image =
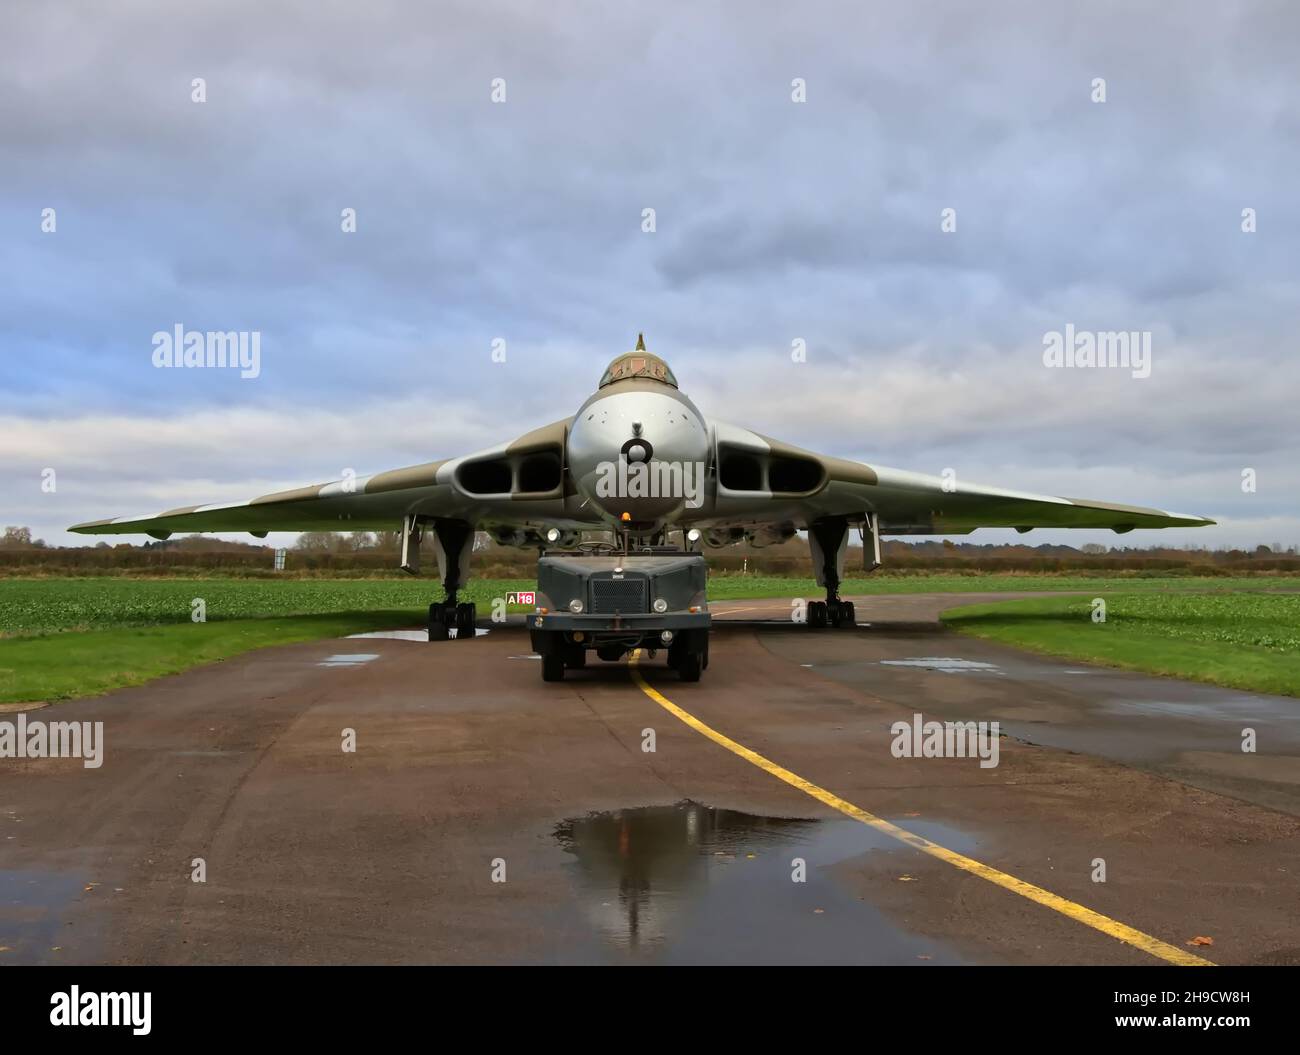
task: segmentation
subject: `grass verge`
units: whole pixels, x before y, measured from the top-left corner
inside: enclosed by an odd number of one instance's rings
[[[428,603],[441,598],[442,590],[432,579],[320,579],[158,578],[154,579],[114,577],[52,578],[0,579],[0,638],[64,630],[91,630],[174,623],[189,624],[195,601],[202,600],[208,622],[287,615],[407,610],[412,623],[422,623]],[[933,592],[1120,590],[1126,592],[1300,589],[1300,577],[1216,578],[1133,578],[996,574],[992,575],[874,576],[844,581],[845,595]],[[821,596],[821,591],[811,579],[744,576],[711,576],[708,593],[712,600]],[[490,612],[493,601],[510,591],[535,589],[533,580],[474,580],[461,592],[461,599],[478,603],[481,615]]]
[[[128,578],[106,577],[0,579],[0,702],[61,699],[104,692],[236,655],[249,649],[406,625],[423,625],[427,604],[442,594],[433,580],[354,579]],[[1093,577],[1070,575],[991,574],[879,576],[845,581],[844,594],[1087,590],[1089,597],[1114,590],[1171,604],[1180,597],[1239,598],[1218,628],[1243,619],[1247,603],[1300,604],[1300,594],[1270,593],[1300,587],[1298,578]],[[954,619],[954,625],[1029,648],[1136,669],[1198,678],[1194,664],[1170,661],[1169,670],[1140,662],[1161,652],[1171,629],[1155,632],[1149,618],[1146,632],[1160,647],[1075,637],[1078,598],[1023,602],[1045,608],[1023,610],[1035,618],[1011,620],[1012,609],[990,619]],[[812,579],[714,575],[709,586],[711,600],[819,596]],[[1202,678],[1247,688],[1277,685],[1277,677],[1290,677],[1289,688],[1267,687],[1297,695],[1295,670],[1270,653],[1256,660],[1247,641],[1236,658],[1214,659],[1213,667],[1259,668],[1259,674],[1226,681],[1227,675],[1206,673]],[[534,588],[528,580],[472,580],[461,599],[477,602],[482,617],[509,591]],[[1295,628],[1291,607],[1267,610],[1263,624]],[[207,622],[191,622],[195,602],[202,600]],[[1201,642],[1203,664],[1214,658],[1214,649]]]
[[[961,607],[943,612],[942,621],[959,631],[1036,652],[1153,674],[1167,675],[1256,692],[1300,696],[1300,595],[1241,593],[1209,594],[1098,594],[1106,602],[1105,622],[1093,621],[1093,597],[1049,597]]]
[[[104,693],[228,658],[253,649],[407,625],[412,621],[410,611],[374,611],[262,618],[47,634],[0,641],[0,702],[54,701]]]

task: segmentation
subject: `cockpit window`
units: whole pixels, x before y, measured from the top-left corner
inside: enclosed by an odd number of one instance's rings
[[[620,356],[611,362],[601,379],[599,387],[604,387],[619,381],[637,378],[655,380],[677,388],[678,382],[666,363],[658,357],[643,351],[635,351]]]

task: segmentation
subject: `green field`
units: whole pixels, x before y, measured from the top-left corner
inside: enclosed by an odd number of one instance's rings
[[[943,621],[960,631],[1038,652],[1144,672],[1177,676],[1245,690],[1300,696],[1300,594],[1245,592],[1170,594],[1113,593],[1100,590],[1090,596],[1038,598],[961,607],[944,612]],[[1093,595],[1106,601],[1105,622],[1093,621]]]
[[[105,577],[67,578],[0,578],[0,637],[36,633],[172,624],[191,624],[192,601],[203,599],[207,622],[286,615],[386,611],[406,614],[411,623],[422,623],[427,605],[443,595],[433,579],[330,579],[150,578]],[[1193,591],[1300,588],[1300,578],[1138,578],[1026,575],[882,575],[845,581],[844,594],[1062,590]],[[710,579],[709,596],[714,600],[820,595],[812,579],[716,576]],[[521,580],[472,580],[460,597],[477,602],[483,615],[494,600],[513,590],[532,589],[533,581]]]
[[[63,699],[135,684],[255,648],[385,628],[423,625],[427,604],[442,594],[433,579],[349,579],[145,578],[106,576],[82,578],[0,578],[0,702]],[[1261,633],[1274,632],[1292,643],[1279,653],[1294,658],[1295,622],[1286,623],[1300,597],[1259,592],[1296,589],[1300,579],[1276,577],[1228,578],[1017,575],[880,575],[845,581],[844,594],[1083,590],[1092,596],[1113,591],[1150,602],[1158,613],[1179,611],[1170,605],[1206,597],[1220,600],[1229,607],[1220,628],[1226,634],[1246,602],[1280,602],[1258,618]],[[1010,632],[1025,637],[1024,646],[1055,652],[1075,634],[1073,615],[1063,617],[1058,606],[1082,603],[1045,598],[1043,614],[1035,620],[963,619],[962,627],[992,636]],[[819,595],[812,579],[716,576],[709,581],[711,600]],[[528,580],[472,580],[462,599],[475,601],[486,616],[494,599],[534,585]],[[1169,630],[1203,622],[1200,616],[1164,623],[1148,622],[1147,637],[1194,652],[1206,642],[1188,640]],[[1059,653],[1119,664],[1142,659],[1143,648],[1115,650],[1114,656],[1065,650]],[[203,601],[205,622],[192,621],[195,600]],[[1240,648],[1269,648],[1242,642]]]
[[[103,693],[228,658],[253,649],[389,628],[409,622],[408,614],[378,611],[370,613],[349,613],[221,621],[203,624],[151,626],[25,636],[0,641],[0,703],[39,700],[53,701]]]

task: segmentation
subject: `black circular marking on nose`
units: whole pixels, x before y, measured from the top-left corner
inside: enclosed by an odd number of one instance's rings
[[[653,447],[649,441],[643,438],[639,437],[627,440],[621,448],[621,454],[628,463],[638,462],[648,463],[653,457]],[[643,457],[633,459],[630,452],[637,447],[642,448],[645,452]]]

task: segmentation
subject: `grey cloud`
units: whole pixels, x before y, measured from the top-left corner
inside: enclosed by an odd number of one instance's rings
[[[263,415],[309,423],[323,415],[403,415],[391,428],[360,420],[348,433],[371,465],[454,452],[570,412],[610,358],[643,329],[708,411],[823,450],[919,469],[969,463],[1011,486],[1059,473],[1103,497],[1231,512],[1245,524],[1294,514],[1294,501],[1276,491],[1237,511],[1215,488],[1239,464],[1288,481],[1295,442],[1294,302],[1300,291],[1300,222],[1290,185],[1300,162],[1300,95],[1292,51],[1300,16],[1292,4],[1050,3],[760,6],[737,3],[664,9],[586,2],[562,4],[149,2],[10,4],[0,42],[0,139],[7,147],[0,200],[0,409],[9,427],[54,444],[58,426],[115,415],[138,422],[220,418],[268,447],[265,458],[207,458],[202,444],[98,468],[120,490],[146,498],[149,478],[243,494],[243,479],[303,482],[339,458],[279,441]],[[148,336],[174,324],[264,331],[264,377],[250,385],[151,370]],[[1152,329],[1159,337],[1155,374],[1147,383],[1043,371],[1041,334],[1069,323],[1096,329]],[[809,342],[810,363],[793,370],[787,355],[796,336]],[[59,234],[39,234],[39,210],[58,206]],[[1239,232],[1242,207],[1259,210],[1259,234]],[[493,107],[488,83],[504,76],[511,101]],[[358,209],[358,234],[338,232],[341,208]],[[940,234],[939,209],[958,209],[958,233]],[[1092,77],[1107,77],[1108,102],[1087,101]],[[791,78],[807,79],[809,103],[789,102]],[[509,363],[489,362],[490,340],[508,340]],[[209,102],[189,102],[194,76],[207,78]],[[657,208],[658,233],[639,232],[643,207]]]

